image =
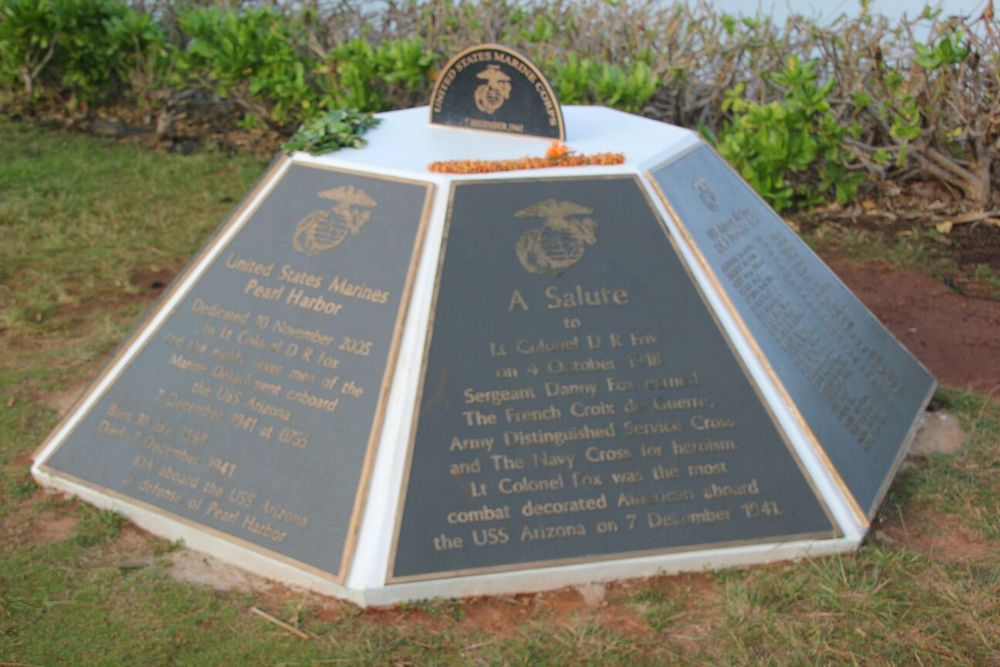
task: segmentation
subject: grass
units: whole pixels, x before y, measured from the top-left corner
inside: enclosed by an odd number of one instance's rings
[[[117,515],[41,494],[28,475],[28,457],[57,420],[51,399],[91,378],[99,365],[147,307],[153,296],[136,276],[159,268],[172,272],[182,265],[264,166],[251,159],[208,154],[185,157],[0,121],[5,157],[0,168],[0,664],[69,665],[580,664],[584,665],[733,664],[991,664],[1000,651],[1000,407],[982,397],[952,390],[940,390],[936,401],[961,419],[970,441],[957,455],[928,457],[897,478],[868,542],[855,554],[745,569],[627,582],[608,586],[603,605],[588,607],[572,592],[481,600],[416,602],[391,610],[367,610],[293,591],[220,592],[171,578],[171,559],[180,545],[140,536]],[[904,527],[916,529],[931,516],[978,548],[966,558],[955,558],[906,539]],[[249,613],[255,605],[309,633],[303,641]]]
[[[23,380],[28,367],[36,377],[38,366],[46,367],[39,381],[53,380],[103,359],[149,302],[141,294],[146,286],[138,283],[139,275],[177,272],[263,167],[258,161],[209,153],[189,157],[165,156],[100,139],[72,136],[0,120],[5,159],[0,164],[0,323],[6,345],[18,351],[18,359],[3,371]],[[58,365],[44,362],[55,354],[62,359]]]
[[[914,227],[897,234],[891,243],[883,234],[874,231],[853,229],[827,224],[816,228],[803,235],[805,240],[815,251],[834,250],[860,262],[885,261],[898,268],[916,270],[927,274],[940,281],[946,282],[954,276],[964,274],[966,279],[976,284],[986,296],[1000,300],[1000,275],[987,264],[979,264],[963,269],[956,261],[951,239],[932,228]]]
[[[864,230],[858,230],[825,224],[803,237],[814,249],[835,248],[859,262],[884,260],[899,268],[920,270],[939,278],[944,273],[955,271],[956,264],[946,251],[948,239],[934,229],[914,228],[896,237],[894,241],[889,242],[880,233]]]
[[[988,265],[984,264],[977,264],[973,270],[973,276],[976,281],[984,285],[989,293],[993,298],[1000,299],[1000,275]]]

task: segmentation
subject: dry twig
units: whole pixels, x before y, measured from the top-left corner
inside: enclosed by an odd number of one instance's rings
[[[249,611],[260,617],[272,624],[302,639],[309,639],[309,636],[305,632],[267,613],[256,607],[251,607]]]

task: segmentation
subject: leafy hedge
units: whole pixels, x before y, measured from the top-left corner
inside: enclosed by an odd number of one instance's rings
[[[917,176],[937,178],[979,205],[988,206],[996,183],[1000,139],[1000,28],[990,12],[981,17],[942,19],[934,10],[894,24],[867,12],[821,25],[797,16],[780,25],[761,18],[738,19],[699,3],[680,4],[599,0],[569,3],[561,0],[433,0],[386,3],[373,10],[370,2],[308,3],[281,1],[238,9],[186,0],[160,0],[152,13],[119,0],[0,0],[0,105],[8,111],[88,117],[101,107],[144,110],[152,120],[178,90],[201,90],[240,109],[244,124],[265,127],[286,137],[302,123],[339,108],[375,111],[426,103],[437,68],[459,49],[478,42],[501,42],[529,53],[549,76],[562,103],[600,103],[702,130],[776,208],[810,205],[826,197],[850,198],[860,184]]]
[[[151,15],[136,10],[117,0],[1,0],[0,5],[0,85],[9,92],[20,92],[29,104],[46,95],[61,95],[70,107],[105,100],[132,88],[161,83],[167,56],[165,29]]]

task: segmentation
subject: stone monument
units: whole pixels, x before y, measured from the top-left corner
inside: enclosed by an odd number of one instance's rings
[[[532,591],[572,584],[850,551],[861,543],[935,388],[935,381],[733,170],[695,132],[603,108],[559,106],[538,68],[511,49],[483,44],[460,54],[443,70],[429,107],[384,113],[364,148],[280,157],[206,245],[38,452],[33,470],[40,483],[121,513],[151,531],[255,572],[367,605],[429,597]],[[623,164],[470,175],[430,173],[427,164],[444,160],[515,158],[543,153],[551,138],[564,137],[576,152],[621,151]]]

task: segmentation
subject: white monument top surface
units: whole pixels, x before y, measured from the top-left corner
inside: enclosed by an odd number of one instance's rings
[[[430,176],[427,167],[431,162],[450,160],[492,160],[544,156],[551,139],[431,125],[428,106],[376,114],[383,122],[365,134],[367,145],[359,149],[346,149],[320,156],[296,156],[313,162],[380,170],[408,172],[416,176]],[[624,167],[630,171],[667,152],[672,153],[697,141],[697,133],[679,127],[603,107],[587,106],[563,106],[567,138],[566,143],[571,150],[583,154],[610,152],[624,153]],[[543,176],[566,172],[579,172],[578,168],[566,168],[507,172]],[[495,179],[497,173],[483,175]]]

